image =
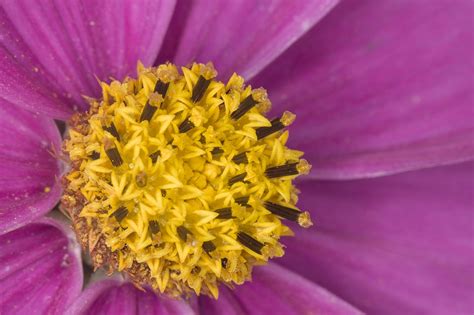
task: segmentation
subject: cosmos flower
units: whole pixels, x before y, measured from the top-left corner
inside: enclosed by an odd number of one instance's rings
[[[472,1],[354,1],[319,0],[309,1],[100,1],[24,1],[1,1],[0,26],[0,313],[5,314],[331,314],[375,313],[392,314],[472,314],[474,282],[471,276],[474,264],[472,215],[473,197],[473,84]],[[122,277],[91,276],[85,251],[79,250],[82,235],[89,241],[94,230],[88,225],[87,235],[56,219],[59,200],[71,190],[60,178],[75,168],[60,159],[63,139],[57,126],[82,127],[84,122],[68,120],[88,110],[91,104],[110,105],[105,97],[140,96],[139,92],[112,88],[111,77],[121,81],[127,76],[135,77],[138,60],[146,67],[163,64],[169,60],[178,65],[212,61],[219,72],[217,79],[226,82],[235,71],[254,87],[265,87],[273,106],[269,118],[288,110],[298,116],[290,129],[289,146],[305,152],[305,158],[313,164],[312,172],[295,182],[300,191],[298,207],[311,213],[315,226],[305,229],[285,221],[296,234],[282,239],[286,254],[252,270],[252,280],[233,289],[221,285],[218,299],[202,296],[177,301],[154,293],[147,285],[141,291]],[[201,126],[196,117],[209,119],[211,109],[180,125],[179,132]],[[245,237],[239,241],[255,252],[263,249],[259,242]],[[105,147],[98,154],[121,166]],[[156,107],[166,98],[150,98],[147,106]],[[119,223],[127,214],[123,209],[111,217]],[[115,145],[120,145],[113,129],[106,129]],[[138,67],[144,83],[150,70]],[[146,126],[152,119],[154,111],[141,118]],[[191,85],[196,86],[201,68],[197,68]],[[260,118],[257,106],[248,113]],[[281,222],[266,214],[270,224]],[[256,91],[245,92],[256,99]],[[252,180],[245,176],[234,181]],[[124,126],[117,126],[123,137]]]

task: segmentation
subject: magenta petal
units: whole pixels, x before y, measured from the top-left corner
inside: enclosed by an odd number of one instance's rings
[[[247,314],[251,315],[264,314],[284,315],[313,314],[330,314],[334,315],[341,314],[359,314],[360,312],[345,302],[315,284],[296,274],[282,267],[275,264],[270,264],[263,267],[259,267],[254,270],[252,282],[247,283],[237,288],[232,292],[224,288],[222,294],[217,301],[206,297],[200,298],[200,308],[202,314]]]
[[[252,77],[272,61],[322,18],[338,1],[332,0],[288,1],[284,0],[270,1],[225,1],[202,0],[198,1],[183,1],[179,2],[166,39],[164,50],[160,55],[159,62],[170,59],[180,64],[186,64],[195,61],[205,62],[212,61],[223,78],[227,77],[235,71],[247,78]]]
[[[245,307],[237,298],[234,293],[234,291],[225,287],[221,287],[219,293],[219,297],[217,301],[209,297],[203,296],[198,298],[198,303],[201,314],[214,315],[226,314],[227,315],[242,315],[247,314]]]
[[[139,315],[143,314],[152,315],[190,315],[194,314],[190,306],[184,301],[173,300],[166,297],[161,298],[149,290],[143,291],[139,290],[129,283],[114,279],[102,280],[89,286],[68,310],[67,314],[74,315],[84,314],[121,315]]]
[[[174,0],[150,1],[97,1],[93,0],[79,1],[61,1],[35,2],[26,0],[1,2],[9,20],[16,28],[18,33],[28,50],[26,54],[31,54],[51,76],[55,78],[64,92],[73,98],[67,105],[71,108],[86,108],[87,104],[82,100],[82,95],[97,96],[100,90],[97,79],[106,80],[111,76],[121,79],[126,75],[134,73],[139,59],[146,65],[153,64],[160,47],[175,5]],[[26,69],[33,75],[35,70],[31,67]],[[43,108],[37,108],[38,112]]]
[[[0,234],[10,231],[32,221],[50,211],[59,200],[61,189],[59,183],[60,171],[60,164],[54,155],[60,153],[61,139],[54,121],[17,108],[0,100]]]
[[[23,41],[1,7],[0,8],[0,84],[1,98],[9,102],[35,112],[40,109],[42,113],[58,118],[67,118],[70,114],[70,109],[66,105],[67,101],[65,97],[60,96],[60,90],[54,80],[43,68]]]
[[[474,84],[472,17],[474,6],[472,1],[360,1],[344,1],[259,76],[254,83],[268,88],[277,112],[287,109],[295,111],[298,117],[292,129],[292,138],[296,147],[306,151],[308,158],[315,164],[313,177],[335,179],[369,177],[389,174],[409,170],[464,161],[474,156],[473,88]]]
[[[374,314],[474,314],[474,280],[472,276],[474,268],[474,231],[473,226],[474,192],[474,162],[395,175],[376,179],[356,180],[348,182],[306,182],[301,185],[302,195],[300,207],[311,211],[315,227],[305,231],[297,230],[296,237],[287,239],[287,252],[283,260],[283,264],[317,283],[364,311]]]
[[[68,305],[80,294],[83,278],[79,245],[74,241],[71,230],[50,219],[45,219],[28,225],[0,236],[0,259],[1,263],[0,274],[0,314],[63,314]]]

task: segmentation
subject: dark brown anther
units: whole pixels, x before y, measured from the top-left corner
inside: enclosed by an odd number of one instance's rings
[[[294,120],[295,119],[295,115],[290,112],[286,111],[280,116],[280,117],[272,120],[271,122],[271,126],[269,127],[261,127],[256,129],[256,134],[258,139],[261,139],[279,131],[290,125]]]
[[[228,263],[228,259],[226,258],[222,258],[221,261],[221,265],[223,268],[227,268]]]
[[[245,197],[240,197],[235,199],[235,202],[240,205],[242,206],[246,206],[248,205],[249,197],[247,196],[243,196]]]
[[[111,147],[105,151],[113,166],[117,167],[121,165],[122,165],[123,161],[117,148],[115,147]]]
[[[119,134],[113,122],[112,122],[109,127],[105,127],[104,125],[103,129],[107,131],[119,141],[121,141],[120,135]]]
[[[252,95],[250,95],[247,97],[241,102],[236,110],[232,112],[230,117],[235,120],[239,119],[252,108],[253,108],[258,102],[253,99]]]
[[[238,154],[233,157],[232,161],[237,164],[247,164],[248,162],[248,160],[246,152],[243,152]]]
[[[206,253],[209,253],[214,251],[215,249],[216,251],[216,247],[212,241],[205,241],[207,242],[203,242],[202,247]]]
[[[147,102],[142,111],[139,122],[146,121],[144,120],[151,121],[152,118],[158,107],[154,106],[151,105]]]
[[[89,156],[92,160],[96,160],[100,158],[100,153],[96,151],[93,151]]]
[[[211,81],[212,80],[207,80],[201,75],[198,79],[197,83],[196,84],[193,89],[192,93],[192,97],[191,99],[193,103],[195,103],[199,101],[203,96],[209,85]]]
[[[156,234],[160,231],[160,227],[158,222],[153,220],[151,221],[149,221],[149,230],[152,234]]]
[[[126,207],[122,206],[120,207],[112,213],[112,217],[113,215],[117,221],[118,222],[120,223],[128,214],[128,211]]]
[[[222,148],[216,147],[211,151],[212,156],[215,158],[215,157],[219,157],[224,151]]]
[[[238,232],[237,235],[237,241],[246,247],[259,254],[261,254],[261,250],[264,246],[264,244],[255,239],[249,235],[243,232]]]
[[[269,211],[275,215],[279,216],[288,220],[296,222],[301,214],[303,213],[297,209],[292,208],[284,206],[270,202],[264,202],[264,207]]]
[[[164,98],[166,94],[169,87],[170,82],[166,83],[162,82],[164,81],[158,80],[155,86],[155,87],[154,91],[158,93]]]
[[[178,235],[182,240],[186,242],[187,241],[187,237],[188,235],[192,235],[191,231],[190,231],[186,228],[183,226],[179,226],[178,228],[177,226],[177,231]]]
[[[271,121],[272,126],[268,127],[260,127],[256,129],[256,133],[257,137],[259,140],[268,136],[285,128],[285,126],[280,120],[280,118],[276,118]]]
[[[156,163],[157,160],[160,155],[161,154],[159,150],[155,152],[149,155],[149,156],[151,159],[153,163]]]
[[[166,190],[161,190],[161,193],[162,197],[166,197],[167,193]]]
[[[228,183],[229,187],[238,182],[244,181],[244,180],[247,175],[247,173],[245,172],[241,174],[239,174],[229,179]]]
[[[295,163],[289,163],[284,165],[267,168],[265,171],[265,174],[267,178],[276,178],[286,176],[294,175],[298,175],[299,173],[297,167],[299,163],[297,162]]]
[[[195,127],[193,123],[188,119],[190,118],[186,118],[179,126],[179,131],[180,133],[184,133],[190,130]]]
[[[219,215],[215,218],[218,219],[231,219],[232,217],[232,209],[229,207],[225,207],[227,208],[223,208],[215,210]]]

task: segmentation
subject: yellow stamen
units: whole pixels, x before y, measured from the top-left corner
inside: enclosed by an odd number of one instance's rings
[[[265,90],[245,86],[242,78],[234,73],[227,84],[215,80],[217,73],[211,63],[182,67],[182,75],[174,65],[169,63],[148,69],[138,64],[138,79],[127,78],[122,82],[101,83],[102,99],[90,100],[91,108],[88,113],[76,114],[70,121],[69,137],[63,145],[71,161],[71,170],[65,177],[65,193],[61,203],[71,216],[75,230],[84,249],[88,249],[96,268],[103,267],[128,274],[138,287],[148,285],[171,296],[183,296],[191,293],[212,295],[217,298],[219,283],[240,284],[250,279],[253,266],[264,264],[271,258],[285,254],[279,238],[293,233],[281,220],[293,220],[303,227],[312,226],[309,213],[299,211],[295,206],[298,190],[291,184],[295,176],[309,173],[310,167],[300,152],[286,148],[288,133],[282,129],[292,123],[295,116],[287,111],[277,119],[269,120],[263,115],[271,106]]]

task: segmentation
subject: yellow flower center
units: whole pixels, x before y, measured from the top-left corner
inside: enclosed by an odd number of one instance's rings
[[[245,86],[243,78],[235,74],[225,83],[215,80],[217,74],[212,65],[197,64],[181,68],[182,75],[172,63],[150,68],[138,64],[138,79],[127,78],[122,82],[101,83],[102,99],[89,99],[91,107],[89,112],[74,115],[69,124],[69,137],[63,146],[70,159],[71,170],[65,176],[62,206],[72,218],[74,228],[83,247],[89,251],[95,267],[107,267],[110,272],[123,271],[138,286],[147,285],[172,296],[183,296],[191,293],[212,295],[217,299],[219,283],[240,284],[250,279],[253,266],[265,264],[271,257],[280,257],[284,253],[279,237],[293,234],[281,219],[294,221],[307,228],[312,224],[308,213],[295,208],[298,190],[291,183],[295,177],[309,172],[311,166],[301,158],[302,152],[288,149],[285,145],[289,136],[284,128],[292,123],[294,115],[288,112],[270,121],[264,114],[271,107],[265,91]]]

